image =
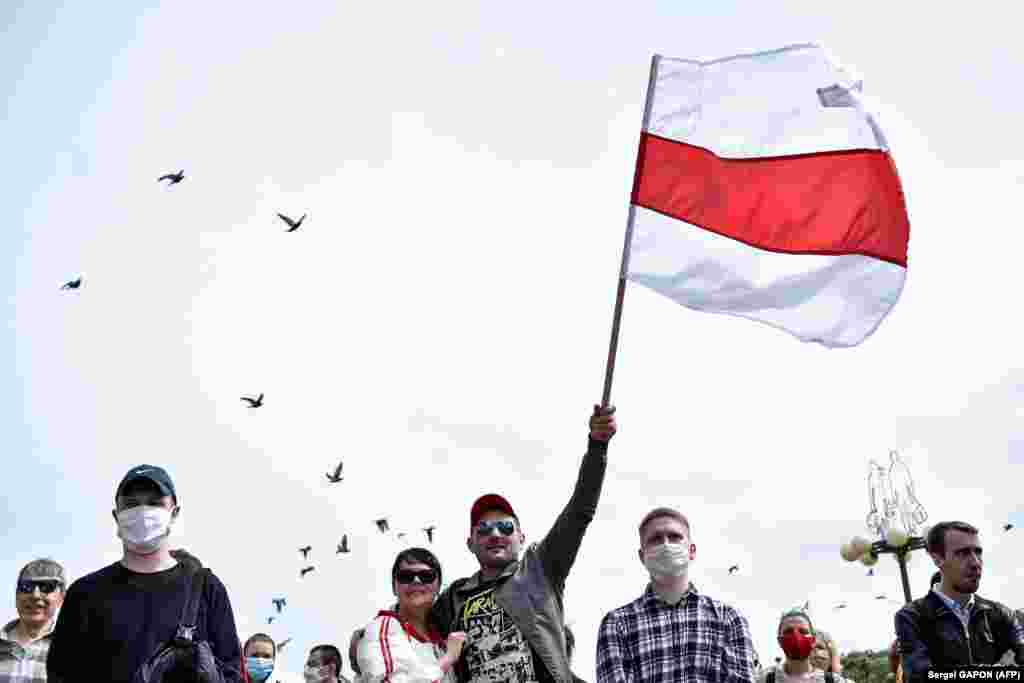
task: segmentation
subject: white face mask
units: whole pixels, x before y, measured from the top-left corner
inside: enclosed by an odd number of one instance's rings
[[[118,530],[118,535],[125,543],[131,551],[141,554],[150,554],[158,549],[161,543],[170,534],[172,512],[165,507],[145,506],[137,506],[117,512]]]
[[[644,554],[644,565],[654,579],[661,579],[673,577],[680,577],[686,573],[689,562],[689,545],[678,543],[665,543],[649,548]]]
[[[318,683],[325,682],[330,680],[329,673],[329,665],[330,664],[318,667],[304,667],[304,680],[308,683]]]

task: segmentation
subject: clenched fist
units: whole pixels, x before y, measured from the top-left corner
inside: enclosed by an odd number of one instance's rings
[[[614,417],[615,407],[611,406],[603,409],[600,405],[594,404],[594,412],[589,421],[590,431],[590,438],[600,441],[608,442],[617,430],[617,425]]]

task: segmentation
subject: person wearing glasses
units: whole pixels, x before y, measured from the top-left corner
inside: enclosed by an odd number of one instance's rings
[[[505,497],[492,493],[479,497],[471,507],[467,547],[478,559],[480,570],[471,577],[455,580],[439,597],[434,608],[435,619],[443,631],[460,631],[466,633],[466,642],[455,672],[461,683],[483,683],[491,681],[568,683],[574,680],[567,653],[562,602],[567,578],[573,565],[586,530],[595,515],[606,470],[608,443],[617,430],[613,407],[595,406],[591,417],[588,444],[572,496],[546,536],[522,549],[527,540],[516,513]]]
[[[44,558],[32,561],[20,571],[17,579],[15,600],[18,617],[0,630],[0,683],[38,683],[46,680],[46,662],[49,651],[55,616],[63,601],[66,580],[63,567],[53,559]]]
[[[460,655],[465,637],[465,633],[453,632],[444,640],[432,620],[431,609],[439,591],[442,576],[440,564],[432,552],[424,548],[410,548],[398,553],[391,572],[393,594],[398,598],[394,609],[381,611],[365,629],[366,636],[359,644],[356,657],[360,683],[377,683],[384,680],[393,683],[443,681],[447,683],[455,683],[454,666]]]
[[[466,633],[466,641],[454,672],[459,683],[509,682],[572,683],[573,679],[566,648],[562,603],[567,577],[574,563],[587,528],[595,516],[606,471],[608,443],[617,430],[614,407],[595,406],[590,420],[588,445],[571,498],[542,541],[523,547],[527,540],[514,509],[504,497],[492,493],[479,497],[471,507],[467,547],[478,560],[480,569],[471,577],[455,580],[438,596],[430,613],[442,639],[454,632]],[[365,633],[361,628],[352,634],[352,648]]]

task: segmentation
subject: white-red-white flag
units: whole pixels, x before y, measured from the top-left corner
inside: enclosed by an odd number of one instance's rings
[[[898,300],[906,277],[909,221],[899,178],[883,134],[859,96],[861,88],[817,46],[805,45],[705,62],[655,56],[631,200],[633,207],[626,277],[696,310],[743,316],[785,330],[800,339],[834,347],[856,346],[874,331]]]

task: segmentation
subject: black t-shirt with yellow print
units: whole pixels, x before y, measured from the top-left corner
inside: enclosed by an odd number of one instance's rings
[[[509,614],[500,606],[495,598],[496,582],[482,584],[469,594],[455,618],[454,630],[464,631],[468,636],[456,672],[460,681],[464,683],[526,683],[532,681],[543,683],[554,683],[554,680]]]

